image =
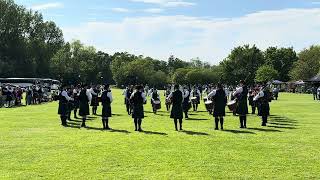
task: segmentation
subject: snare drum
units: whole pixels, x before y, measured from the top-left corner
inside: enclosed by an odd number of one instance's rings
[[[198,98],[196,97],[192,97],[191,100],[192,104],[198,104]]]
[[[213,101],[209,100],[208,99],[205,103],[205,106],[208,112],[213,112],[211,111],[215,108],[214,107]]]
[[[209,101],[208,100],[208,97],[204,97],[203,100],[205,102]]]
[[[233,101],[230,101],[227,105],[230,111],[233,112],[236,110],[237,103],[234,99]]]

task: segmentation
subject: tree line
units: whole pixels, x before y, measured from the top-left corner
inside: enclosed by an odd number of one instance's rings
[[[255,46],[245,45],[234,48],[228,56],[217,65],[212,65],[197,58],[186,61],[180,59],[174,56],[170,56],[166,61],[143,56],[130,54],[126,52],[118,52],[111,55],[105,52],[98,51],[93,47],[82,44],[78,39],[71,42],[65,42],[63,36],[62,30],[52,21],[45,21],[40,13],[29,10],[16,4],[11,0],[0,0],[0,77],[31,77],[54,78],[63,81],[63,83],[72,84],[81,82],[92,83],[107,83],[120,85],[139,84],[147,84],[162,87],[168,83],[191,84],[204,84],[221,82],[232,85],[237,84],[240,79],[244,79],[251,84],[257,82],[266,82],[275,79],[283,81],[298,80],[305,80],[310,78],[319,73],[320,67],[320,46],[315,45],[305,49],[298,53],[291,47],[270,47],[263,51]]]

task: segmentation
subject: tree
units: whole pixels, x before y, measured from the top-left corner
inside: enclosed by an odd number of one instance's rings
[[[254,83],[255,75],[256,72],[259,67],[264,64],[264,59],[263,54],[255,45],[251,47],[248,45],[244,45],[246,46],[240,46],[233,49],[230,55],[223,61],[219,64],[222,66],[223,72],[223,80],[228,84],[235,84],[240,80],[245,80],[250,84]]]
[[[268,65],[272,66],[273,68],[279,72],[279,80],[284,81],[289,81],[290,79],[289,73],[292,68],[294,64],[298,59],[296,52],[292,49],[294,48],[284,48],[270,47],[264,52],[265,58],[265,64]]]
[[[295,63],[293,68],[290,73],[290,77],[294,80],[306,80],[311,78],[319,73],[320,67],[320,46],[311,46],[310,48],[306,49],[305,49],[299,53],[299,60]]]
[[[279,75],[278,71],[273,68],[273,67],[269,65],[265,65],[263,66],[262,66],[257,70],[256,75],[255,81],[258,82],[260,82],[265,83],[275,79],[279,77]]]

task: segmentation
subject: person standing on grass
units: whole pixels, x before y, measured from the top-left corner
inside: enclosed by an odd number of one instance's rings
[[[217,90],[213,90],[208,96],[208,100],[209,99],[213,98],[214,106],[214,110],[213,115],[215,118],[215,130],[219,130],[219,121],[220,123],[221,130],[223,130],[224,120],[224,118],[225,114],[226,116],[225,110],[227,103],[227,98],[228,94],[224,88],[223,87],[221,83],[218,83],[217,88]]]
[[[245,83],[245,81],[241,80],[239,85],[240,85],[233,94],[237,101],[236,114],[240,115],[239,116],[240,124],[240,128],[247,128],[246,124],[247,122],[248,107],[247,102],[248,89]]]
[[[112,129],[109,127],[109,117],[113,116],[112,115],[111,110],[111,104],[113,100],[111,90],[109,85],[105,85],[104,88],[104,90],[101,97],[102,109],[102,118],[103,128],[107,130],[108,130]]]
[[[271,99],[271,95],[270,90],[269,92],[267,85],[264,89],[263,87],[260,92],[254,97],[254,101],[259,101],[260,110],[258,114],[258,115],[262,117],[262,126],[266,126],[268,121],[268,117],[270,114],[270,109],[269,102]]]
[[[89,109],[89,102],[91,101],[92,95],[91,97],[91,92],[89,91],[90,87],[89,85],[88,90],[84,84],[80,92],[79,99],[79,116],[83,117],[82,118],[82,122],[81,127],[86,127],[86,119],[89,114],[90,114]]]
[[[190,96],[190,90],[189,92],[188,87],[185,87],[183,91],[183,99],[184,97],[183,102],[183,109],[185,116],[186,119],[190,118],[188,116],[188,112],[191,107]]]
[[[67,126],[67,122],[69,109],[68,102],[72,100],[72,99],[68,94],[67,90],[65,86],[63,86],[59,95],[59,101],[58,114],[60,115],[61,123],[62,126]]]
[[[143,106],[146,102],[146,96],[144,92],[143,93],[144,89],[143,86],[136,86],[136,91],[131,95],[130,100],[133,106],[132,118],[134,119],[135,131],[143,131],[141,127],[142,123],[142,119],[144,118],[144,110]]]
[[[178,121],[179,119],[180,130],[184,130],[182,129],[183,111],[182,105],[183,101],[183,94],[179,89],[179,85],[175,85],[174,88],[174,92],[171,92],[169,96],[166,98],[172,102],[172,108],[170,118],[174,119],[175,129],[177,132],[178,130]]]

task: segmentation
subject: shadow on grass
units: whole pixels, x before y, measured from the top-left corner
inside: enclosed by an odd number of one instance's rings
[[[132,132],[130,132],[126,130],[125,130],[111,129],[110,132],[122,133],[126,134],[130,134]]]
[[[255,128],[247,128],[250,130],[254,130],[264,132],[281,132],[283,131],[273,129],[269,129]]]
[[[121,114],[112,114],[112,116],[124,116]],[[102,115],[100,114],[98,114],[95,116],[102,117]]]
[[[83,121],[79,120],[69,120],[67,121],[76,122],[80,122],[81,123]]]
[[[80,125],[78,126],[68,125],[64,127],[69,128],[80,129]]]
[[[298,129],[294,126],[298,126],[297,123],[299,121],[292,119],[288,118],[288,117],[273,115],[271,115],[269,120],[269,124],[272,124],[267,127],[282,129]]]
[[[256,133],[248,131],[234,130],[224,130],[224,132],[227,132],[237,134],[256,134]]]
[[[296,129],[298,128],[292,127],[278,126],[266,126],[272,128],[286,129]]]
[[[206,121],[210,119],[200,118],[189,118],[185,120],[190,121]]]
[[[66,123],[69,125],[73,125],[80,126],[82,124],[80,123],[68,122]]]
[[[142,131],[142,133],[150,135],[158,135],[167,136],[168,134],[160,132],[144,131]]]
[[[182,130],[184,131],[180,131],[187,134],[188,135],[192,135],[205,136],[209,136],[209,134],[208,133],[198,132],[190,131],[186,130]]]

